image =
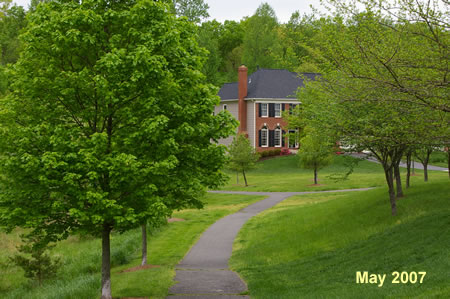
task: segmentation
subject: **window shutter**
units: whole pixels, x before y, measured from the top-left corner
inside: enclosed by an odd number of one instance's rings
[[[275,117],[275,104],[273,103],[269,103],[269,117]]]
[[[275,133],[274,135],[274,130],[269,130],[269,147],[274,147],[275,142],[274,137]]]
[[[262,139],[261,141],[262,134],[261,130],[257,131],[259,132],[259,136],[258,141],[259,139],[258,144],[260,148],[262,145]],[[260,103],[259,105],[261,105]]]
[[[258,104],[258,108],[259,112],[258,110],[259,116],[260,118],[262,114],[261,113],[261,105],[262,107],[261,103]]]
[[[285,111],[285,105],[286,104],[282,103],[281,104],[282,111]]]
[[[283,129],[282,134],[282,147],[285,147],[285,135],[286,133]]]

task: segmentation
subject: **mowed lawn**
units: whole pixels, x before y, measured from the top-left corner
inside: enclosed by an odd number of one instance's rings
[[[204,209],[200,210],[195,209],[176,212],[173,217],[184,219],[184,221],[170,223],[158,229],[154,230],[148,238],[149,263],[158,267],[132,272],[121,273],[121,271],[140,265],[141,243],[141,233],[139,228],[122,234],[112,233],[112,290],[114,298],[129,297],[140,297],[165,298],[168,294],[169,287],[173,284],[174,268],[200,236],[203,231],[220,218],[237,211],[248,205],[264,198],[260,196],[247,196],[216,194],[208,194],[205,199],[206,204]],[[97,238],[87,237],[72,237],[65,241],[59,243],[52,253],[62,259],[63,265],[58,273],[57,278],[46,282],[42,287],[37,287],[26,280],[23,276],[23,272],[9,261],[8,257],[15,252],[15,248],[20,242],[20,231],[16,231],[12,234],[0,233],[0,298],[28,298],[57,299],[66,298],[77,299],[100,298],[101,241]]]
[[[319,185],[314,187],[313,170],[299,168],[298,163],[298,159],[296,155],[289,155],[265,160],[257,163],[257,168],[246,173],[249,186],[245,187],[243,178],[241,174],[239,176],[239,184],[237,184],[236,173],[229,172],[230,178],[227,185],[221,189],[226,190],[251,191],[281,192],[292,191],[296,192],[305,191],[311,191],[334,190],[373,187],[384,187],[386,184],[384,173],[381,165],[379,164],[363,160],[358,163],[353,172],[346,180],[335,180],[331,177],[337,177],[347,173],[349,169],[346,165],[347,161],[354,158],[335,154],[332,164],[320,170],[318,175],[319,179]],[[416,176],[412,178],[412,185],[423,180],[423,171],[415,169]],[[435,176],[439,177],[449,175],[444,172],[429,172],[431,181]],[[406,176],[406,169],[401,169],[403,176]]]
[[[417,182],[406,192],[406,197],[398,201],[398,216],[391,217],[386,187],[373,190],[348,193],[335,193],[313,194],[292,197],[253,218],[245,224],[234,244],[234,249],[230,264],[248,284],[250,295],[254,298],[450,298],[450,184],[447,172],[442,175],[433,173],[429,183]],[[392,284],[393,271],[419,272],[424,271],[426,275],[422,283]],[[368,271],[375,274],[386,274],[386,279],[382,288],[375,284],[356,284],[356,271]]]

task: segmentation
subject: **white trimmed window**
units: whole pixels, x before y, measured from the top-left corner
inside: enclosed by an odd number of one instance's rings
[[[275,103],[274,108],[275,113],[275,117],[281,117],[281,104],[279,103]]]
[[[223,110],[227,110],[227,104],[224,104],[223,106]]]
[[[268,104],[266,103],[262,103],[261,106],[261,117],[268,117]]]
[[[264,147],[268,147],[268,131],[267,127],[266,127],[261,130],[261,146]]]
[[[277,147],[281,147],[282,145],[282,131],[280,127],[277,127],[274,132],[274,146]]]

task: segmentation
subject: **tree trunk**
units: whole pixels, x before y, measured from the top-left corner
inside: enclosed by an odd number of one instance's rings
[[[141,226],[142,228],[142,257],[141,266],[143,266],[147,264],[147,223],[146,223]]]
[[[110,235],[111,229],[109,225],[105,224],[103,225],[102,240],[102,292],[101,299],[112,299],[111,288],[110,262]]]
[[[317,185],[318,184],[317,169],[318,168],[314,168],[314,184]]]
[[[415,164],[413,159],[412,161],[412,174],[414,177],[415,173]]]
[[[238,178],[239,174],[237,170],[236,174],[237,184],[239,184],[239,176]]]
[[[400,198],[404,196],[403,192],[401,179],[400,172],[400,168],[399,163],[396,163],[394,166],[394,173],[396,184],[397,198]]]
[[[247,181],[245,174],[245,172],[243,169],[242,171],[245,183],[246,188],[248,186]]]
[[[391,206],[391,212],[394,217],[397,213],[396,201],[395,190],[394,186],[393,173],[392,168],[388,168],[388,170],[385,166],[385,175],[388,186],[389,197]]]
[[[447,160],[448,164],[448,169],[449,179],[450,177],[450,147],[448,147],[447,150],[448,155],[447,156],[448,162]]]
[[[425,152],[416,152],[416,156],[418,160],[419,159],[423,166],[424,174],[424,181],[427,182],[428,180],[428,165],[430,156],[433,151],[434,150],[430,147],[428,147]],[[423,155],[420,154],[422,153]]]
[[[409,188],[410,186],[411,167],[411,160],[412,152],[410,151],[408,151],[406,155],[407,174],[406,177],[406,188]]]

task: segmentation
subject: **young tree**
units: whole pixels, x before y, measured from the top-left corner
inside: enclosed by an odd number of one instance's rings
[[[87,233],[102,237],[102,298],[111,299],[110,262],[110,234],[112,230],[123,231],[137,227],[155,216],[170,214],[172,210],[201,205],[199,196],[207,186],[215,186],[226,180],[220,170],[225,162],[225,148],[213,142],[232,133],[236,122],[227,114],[213,115],[213,106],[218,103],[215,88],[205,83],[201,70],[204,52],[196,44],[194,25],[169,13],[169,1],[101,1],[87,0],[83,1],[51,1],[41,3],[28,18],[29,23],[23,36],[24,50],[21,57],[12,70],[14,93],[0,101],[0,215],[0,224],[10,230],[18,226],[46,231],[47,241],[62,239],[73,233]]]
[[[36,280],[40,286],[44,280],[56,276],[58,268],[60,267],[61,263],[60,259],[51,257],[48,252],[55,245],[50,245],[44,241],[42,236],[43,232],[32,232],[29,234],[21,236],[23,244],[18,247],[19,253],[15,254],[10,260],[23,269],[27,278]]]
[[[318,185],[318,171],[332,162],[333,154],[333,150],[335,143],[331,142],[330,138],[327,136],[319,133],[318,131],[311,128],[305,128],[306,135],[300,140],[300,148],[297,154],[299,159],[299,166],[303,168],[310,169],[314,170],[314,184]]]
[[[259,154],[255,150],[250,144],[250,142],[247,137],[243,134],[239,134],[234,138],[232,143],[229,147],[228,151],[230,156],[229,163],[229,168],[234,170],[238,172],[242,172],[246,187],[248,185],[245,173],[247,171],[254,168],[259,158]]]

